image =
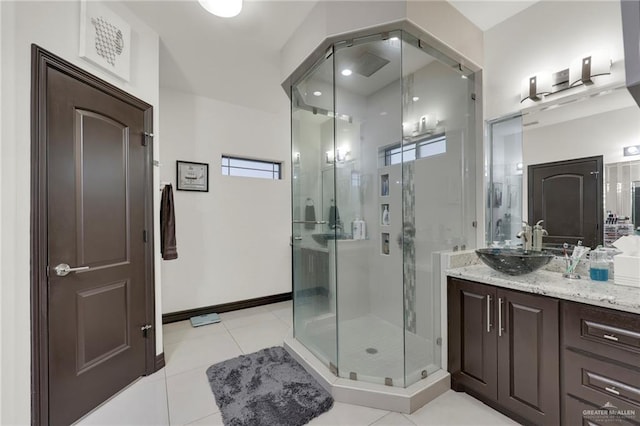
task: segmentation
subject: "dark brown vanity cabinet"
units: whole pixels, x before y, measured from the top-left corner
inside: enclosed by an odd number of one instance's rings
[[[454,390],[467,392],[524,423],[542,425],[560,425],[559,320],[559,301],[552,298],[514,291],[449,277],[448,290],[448,308],[449,370]]]
[[[563,302],[563,341],[564,423],[568,425],[610,424],[633,425],[640,425],[640,315],[591,306],[572,302]]]

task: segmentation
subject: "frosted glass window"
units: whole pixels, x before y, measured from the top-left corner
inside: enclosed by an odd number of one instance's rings
[[[404,144],[403,147],[399,144],[386,149],[384,153],[385,166],[398,164],[424,158],[446,153],[446,138],[443,134],[435,137],[431,137],[417,142]]]
[[[237,176],[259,178],[275,180],[281,179],[281,163],[277,162],[262,160],[257,160],[226,156],[222,156],[221,163],[221,167],[222,175],[231,176]]]

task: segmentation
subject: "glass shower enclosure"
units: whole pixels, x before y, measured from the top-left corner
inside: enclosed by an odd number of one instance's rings
[[[337,42],[291,86],[292,160],[292,222],[294,337],[339,377],[400,387],[409,386],[441,368],[441,282],[438,252],[475,244],[475,203],[476,123],[473,73],[403,30]]]

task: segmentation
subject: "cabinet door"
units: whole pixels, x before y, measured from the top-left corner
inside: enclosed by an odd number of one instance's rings
[[[456,390],[470,390],[495,401],[497,397],[497,362],[496,333],[494,309],[496,290],[492,287],[476,283],[454,279],[450,279],[448,291],[449,345],[449,371],[452,376],[452,387]]]
[[[498,372],[498,402],[507,409],[538,425],[557,425],[560,421],[559,398],[559,300],[507,290],[497,289],[498,335],[498,357],[500,361]]]

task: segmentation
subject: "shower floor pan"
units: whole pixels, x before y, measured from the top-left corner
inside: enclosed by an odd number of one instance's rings
[[[329,359],[320,359],[319,355],[335,353],[335,317],[331,318],[326,316],[319,320],[308,322],[303,333],[312,344],[308,349],[291,335],[285,339],[285,347],[334,397],[337,401],[402,412],[411,413],[450,388],[450,374],[436,366],[431,358],[427,359],[425,355],[432,353],[429,349],[431,343],[407,332],[407,378],[416,383],[406,388],[396,387],[403,384],[404,368],[402,360],[403,352],[403,329],[372,315],[340,322],[340,338],[339,365],[341,377],[337,377],[328,369]],[[385,378],[391,378],[396,386],[385,386]],[[357,380],[349,380],[350,373],[356,373]],[[422,380],[423,372],[427,372],[427,377]]]

